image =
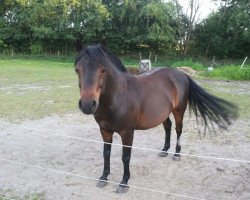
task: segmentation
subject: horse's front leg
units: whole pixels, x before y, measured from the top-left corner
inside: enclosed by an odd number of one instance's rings
[[[131,149],[133,141],[134,131],[124,131],[126,132],[121,132],[120,134],[122,138],[123,150],[122,159],[124,167],[124,171],[123,178],[117,189],[117,193],[126,193],[128,190],[128,181],[130,177],[130,171],[129,166],[131,155]]]
[[[113,136],[113,132],[109,132],[105,130],[101,129],[100,130],[103,138],[104,144],[103,154],[104,160],[104,164],[103,173],[101,177],[99,179],[97,186],[101,188],[107,185],[107,182],[105,181],[109,180],[107,178],[110,172],[110,161],[111,145]]]

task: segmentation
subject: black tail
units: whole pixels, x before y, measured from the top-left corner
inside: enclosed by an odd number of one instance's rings
[[[237,106],[229,102],[212,95],[207,92],[202,88],[198,85],[189,77],[190,86],[189,91],[189,106],[193,111],[195,114],[198,123],[198,117],[202,117],[205,127],[205,132],[207,128],[210,129],[210,124],[214,129],[213,124],[213,123],[218,124],[216,125],[220,128],[226,129],[228,125],[230,125],[232,120],[237,118],[238,116],[238,110]]]

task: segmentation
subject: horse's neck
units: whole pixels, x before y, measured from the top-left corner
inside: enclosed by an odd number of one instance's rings
[[[100,98],[102,102],[99,103],[105,102],[106,105],[107,103],[111,106],[114,106],[111,104],[115,103],[116,105],[116,101],[122,100],[126,95],[127,91],[127,73],[123,73],[119,72],[118,74],[117,72],[113,74],[108,74],[106,78],[105,84],[105,88],[103,93]]]
[[[107,77],[106,83],[106,87],[105,91],[107,94],[105,95],[110,96],[110,95],[114,96],[121,92],[126,86],[126,75],[125,73],[117,72],[116,73],[110,74]]]

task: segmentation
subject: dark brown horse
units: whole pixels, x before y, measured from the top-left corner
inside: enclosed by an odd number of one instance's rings
[[[117,192],[126,192],[128,188],[127,184],[130,177],[129,165],[131,154],[131,148],[133,141],[134,130],[139,130],[148,129],[157,126],[162,123],[165,130],[165,143],[160,156],[167,156],[167,152],[170,147],[171,123],[169,116],[173,112],[176,125],[177,141],[176,148],[176,152],[173,157],[174,160],[179,160],[180,156],[181,146],[179,141],[182,133],[183,122],[183,118],[188,102],[197,117],[202,119],[206,127],[209,127],[210,122],[214,122],[220,127],[225,128],[236,115],[236,107],[230,103],[221,99],[211,95],[199,86],[187,75],[173,68],[163,68],[155,70],[142,75],[134,76],[127,73],[126,69],[121,62],[115,55],[108,51],[106,47],[100,44],[90,46],[83,48],[78,42],[76,46],[78,53],[75,62],[75,70],[78,75],[80,92],[79,109],[86,114],[93,114],[95,119],[99,126],[103,138],[104,144],[103,157],[104,155],[104,166],[103,173],[97,185],[99,187],[104,187],[110,172],[110,156],[113,133],[116,132],[121,136],[123,147],[123,152],[122,159],[124,166],[124,173],[122,181],[118,187]]]

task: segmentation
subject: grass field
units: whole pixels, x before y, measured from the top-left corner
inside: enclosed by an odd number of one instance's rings
[[[229,80],[250,80],[250,65],[246,65],[245,67],[241,69],[240,66],[230,65],[226,65],[228,66],[223,66],[215,68],[212,72],[206,71],[200,74],[206,77],[218,79]]]
[[[57,114],[61,114],[76,110],[78,97],[78,91],[77,78],[73,69],[73,64],[60,62],[37,60],[39,61],[29,60],[0,60],[0,97],[1,101],[0,108],[1,111],[0,116],[2,118],[7,118],[12,121],[17,121],[27,119],[35,119],[40,118],[46,115]]]
[[[77,104],[79,97],[78,84],[77,77],[73,69],[73,61],[62,61],[38,59],[2,59],[0,62],[0,97],[1,101],[0,108],[0,118],[6,119],[10,121],[22,121],[26,119],[36,119],[55,114],[62,114],[77,111]],[[239,94],[236,96],[227,92],[219,91],[215,91],[215,93],[240,105],[241,109],[241,114],[244,116],[250,116],[246,108],[250,107],[249,94]],[[204,84],[205,87],[211,90],[213,86]]]

